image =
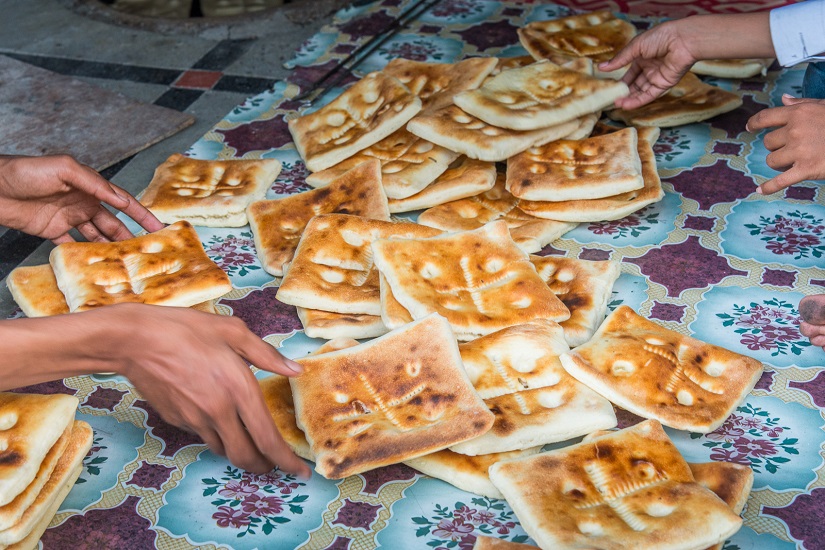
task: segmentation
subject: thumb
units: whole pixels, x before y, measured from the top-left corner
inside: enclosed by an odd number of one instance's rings
[[[786,93],[782,95],[782,101],[783,105],[788,106],[794,105],[802,103],[818,102],[818,99],[810,98],[798,98]]]
[[[631,63],[636,56],[631,48],[634,44],[632,40],[631,43],[626,46],[621,50],[610,60],[599,64],[598,67],[602,72],[611,72],[627,65]]]

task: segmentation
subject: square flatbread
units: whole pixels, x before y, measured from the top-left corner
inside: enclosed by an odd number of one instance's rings
[[[295,415],[295,408],[289,378],[275,374],[258,381],[266,404],[272,418],[281,436],[295,454],[307,460],[314,460],[314,456],[311,451],[304,434],[296,424]]]
[[[456,105],[467,113],[495,126],[525,131],[557,125],[611,106],[615,100],[628,94],[628,87],[621,81],[601,80],[569,68],[562,67],[550,62],[542,62],[501,73],[479,89],[457,94],[454,99]]]
[[[454,95],[461,92],[477,88],[485,79],[489,73],[495,69],[498,64],[498,59],[492,57],[488,58],[477,57],[468,59],[455,63],[429,63],[397,58],[390,61],[382,70],[383,74],[397,78],[410,89],[412,93],[421,99],[423,110],[437,110],[452,104]]]
[[[379,280],[371,245],[374,241],[393,237],[404,238],[420,238],[431,237],[441,234],[439,230],[408,222],[389,222],[339,214],[332,214],[314,217],[307,226],[288,271],[283,280],[277,293],[278,301],[304,308],[315,309],[345,314],[367,314],[375,316],[381,316]]]
[[[53,270],[49,264],[34,266],[27,266],[15,268],[7,277],[6,283],[12,296],[27,317],[32,318],[68,313],[69,309],[64,296],[57,285]]]
[[[297,307],[297,314],[304,328],[305,334],[311,338],[320,338],[329,340],[337,338],[346,338],[363,339],[376,337],[386,334],[389,330],[384,324],[380,316],[360,314],[337,313],[320,310]]]
[[[379,271],[379,283],[381,303],[381,319],[385,326],[392,330],[399,328],[404,325],[413,321],[412,316],[409,311],[396,300],[393,294],[389,284],[384,276]]]
[[[386,197],[381,183],[380,164],[376,159],[363,163],[347,172],[325,187],[292,195],[279,199],[253,202],[248,209],[248,215],[258,256],[265,270],[274,276],[283,276],[286,263],[291,260],[306,226],[313,217],[323,214],[340,213],[387,221],[390,219]]]
[[[530,256],[540,276],[550,288],[570,310],[571,315],[569,319],[560,323],[564,331],[564,337],[570,347],[574,348],[588,341],[603,321],[614,283],[621,274],[621,262],[613,261],[590,261],[573,258],[550,256],[544,257]]]
[[[482,194],[436,206],[421,213],[418,218],[418,223],[447,231],[464,231],[475,230],[492,221],[499,220],[505,221],[514,242],[526,253],[535,253],[577,226],[577,223],[541,219],[524,213],[516,208],[520,200],[505,189],[505,174],[498,174],[495,186]]]
[[[378,72],[374,72],[367,75],[331,102],[312,113],[289,121],[288,126],[298,151],[310,171],[317,172],[331,167],[360,151],[382,140],[400,128],[421,109],[421,100],[397,79]]]
[[[471,158],[491,162],[504,161],[510,157],[535,145],[542,144],[565,137],[578,128],[580,124],[574,120],[529,131],[513,130],[491,125],[452,104],[437,111],[428,111],[413,118],[407,125],[407,129],[414,134]]]
[[[491,498],[504,499],[503,495],[492,483],[489,478],[488,470],[491,465],[502,460],[510,460],[534,455],[541,451],[541,445],[530,449],[515,451],[474,456],[463,455],[446,449],[441,451],[405,461],[405,464],[428,476],[444,481],[462,490]]]
[[[654,127],[638,129],[638,152],[641,163],[644,185],[641,189],[599,199],[563,201],[559,202],[522,200],[517,207],[525,213],[541,218],[582,222],[595,222],[620,219],[662,199],[664,194],[657,169],[653,145],[658,138],[659,129]]]
[[[434,452],[486,432],[492,424],[493,416],[475,392],[464,371],[456,342],[448,323],[437,315],[432,315],[358,346],[299,360],[305,370],[304,375],[289,380],[292,387],[298,425],[304,432],[316,458],[316,471],[327,478],[341,478]]]
[[[195,230],[189,222],[181,221],[156,232],[122,241],[101,243],[73,242],[60,245],[51,252],[50,261],[58,286],[63,293],[71,311],[82,311],[114,303],[133,302],[182,307],[186,307],[221,297],[233,288],[225,272],[208,257]]]
[[[314,187],[323,187],[347,171],[367,160],[376,159],[381,163],[382,184],[388,198],[403,199],[420,192],[442,174],[460,154],[421,138],[401,128],[386,138],[326,170],[310,174],[306,179],[307,183]]]
[[[504,71],[512,69],[519,68],[535,63],[537,61],[530,55],[526,55],[524,56],[509,57],[503,58],[498,58],[498,63],[490,73],[482,84],[485,84],[494,77]]]
[[[7,529],[0,531],[0,543],[3,547],[24,549],[36,547],[38,541],[52,520],[58,509],[74,485],[83,468],[83,460],[92,446],[94,433],[91,427],[85,422],[73,420],[71,435],[65,450],[58,460],[50,476],[30,506],[25,510],[17,523]]]
[[[589,342],[560,357],[565,369],[577,379],[602,395],[618,406],[642,417],[655,419],[672,428],[706,434],[718,428],[753,388],[763,372],[762,362],[672,331],[642,317],[626,306],[619,306],[602,324]]]
[[[466,157],[461,157],[433,182],[420,192],[405,199],[389,199],[388,204],[391,213],[407,212],[437,206],[448,202],[478,195],[492,188],[496,179],[496,166],[492,163],[476,160]]]
[[[269,186],[274,182],[281,170],[281,163],[274,159],[248,160],[201,160],[189,158],[175,153],[156,169],[153,178],[141,198],[141,203],[154,213],[160,221],[170,224],[184,219],[195,225],[215,227],[241,227],[247,224],[246,208],[253,201],[263,199]]]
[[[743,79],[752,77],[760,74],[765,77],[768,67],[773,63],[773,58],[765,59],[726,59],[704,60],[697,61],[690,69],[694,74],[704,75],[725,78],[730,78]]]
[[[617,420],[611,403],[564,372],[559,356],[569,350],[559,325],[550,321],[538,320],[527,324],[511,327],[461,345],[460,350],[465,368],[476,390],[497,418],[489,432],[479,437],[450,447],[455,452],[471,455],[479,455],[523,449],[569,439],[616,425]]]
[[[733,110],[743,105],[741,97],[735,93],[704,83],[695,74],[687,72],[677,84],[661,97],[646,105],[633,110],[614,109],[607,111],[607,115],[614,120],[618,120],[630,125],[643,126],[670,127],[699,122]]]
[[[724,540],[738,530],[743,520],[710,491],[695,482],[689,468],[658,422],[646,421],[632,427],[591,441],[525,458],[494,464],[490,469],[491,480],[502,492],[527,533],[543,548],[563,549],[582,548],[629,548],[642,550],[657,548],[704,548]]]
[[[494,221],[477,230],[444,235],[430,238],[377,240],[373,243],[374,263],[386,279],[396,300],[417,320],[435,311],[446,317],[459,339],[468,340],[511,326],[541,318],[559,321],[569,319],[569,311],[541,280],[527,256],[511,239],[506,224],[502,221]]]
[[[79,401],[76,397],[63,394],[44,395],[3,392],[0,395],[0,450],[0,506],[5,506],[11,502],[30,485],[35,478],[46,455],[73,421]]]
[[[533,147],[509,159],[507,165],[506,189],[518,198],[534,201],[560,201],[602,198],[640,189],[644,186],[638,149],[637,129],[631,127],[609,134],[578,140],[559,140],[540,146]]]

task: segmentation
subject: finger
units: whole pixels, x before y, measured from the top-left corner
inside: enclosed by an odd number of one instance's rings
[[[276,463],[263,455],[255,444],[249,433],[231,406],[227,405],[225,410],[229,413],[221,418],[216,428],[219,436],[223,442],[227,452],[227,457],[231,463],[245,470],[255,473],[265,473],[271,471]]]
[[[794,154],[790,151],[788,147],[784,147],[770,153],[766,157],[766,164],[771,168],[778,171],[785,171],[795,164]]]
[[[311,470],[304,461],[294,454],[288,446],[272,421],[258,384],[251,376],[252,380],[246,396],[240,401],[239,408],[240,417],[255,445],[267,458],[276,464],[282,470],[308,479],[311,475]]]
[[[810,340],[813,345],[818,347],[822,347],[825,348],[825,335],[817,335],[819,336],[812,337]]]
[[[111,187],[109,182],[98,173],[89,167],[81,164],[69,157],[58,173],[62,180],[74,188],[93,196],[99,200],[119,209],[128,205],[128,198],[119,194]]]
[[[113,184],[110,184],[112,188],[116,190],[121,195],[127,198],[128,203],[126,206],[119,208],[122,212],[139,224],[143,228],[150,232],[154,232],[163,228],[164,224],[153,214],[135,198],[119,187]]]
[[[746,124],[746,131],[753,132],[772,127],[783,126],[788,123],[789,115],[789,110],[785,107],[776,107],[762,110],[753,115]]]
[[[64,234],[51,240],[53,244],[58,245],[70,242],[75,242],[75,240],[68,232]]]
[[[90,221],[85,221],[76,226],[76,228],[85,239],[90,242],[110,242],[110,240],[100,232],[96,226]]]
[[[757,188],[757,192],[765,195],[774,193],[801,181],[802,181],[806,178],[794,167],[767,181]]]
[[[816,336],[819,332],[819,328],[807,322],[801,321],[799,326],[799,330],[802,335],[809,338]]]
[[[816,103],[820,101],[820,100],[813,98],[797,98],[786,93],[782,95],[782,101],[783,105],[788,106],[794,105],[802,103]]]
[[[763,143],[766,149],[770,151],[775,151],[786,145],[787,141],[787,130],[783,127],[776,130],[774,130],[766,134],[763,139]]]
[[[295,376],[303,373],[303,366],[283,356],[272,346],[262,340],[248,329],[244,323],[236,318],[225,318],[221,320],[233,325],[225,333],[229,335],[229,344],[235,352],[260,369],[288,376]]]
[[[622,77],[621,80],[630,87],[630,86],[641,72],[642,69],[638,63],[633,63],[628,69]]]
[[[609,72],[629,64],[641,55],[638,37],[637,37],[632,40],[611,59],[609,61],[599,64],[599,69],[605,72]]]
[[[101,207],[99,211],[92,217],[92,221],[102,234],[112,241],[118,241],[130,238],[134,236],[128,229],[125,224],[105,208]]]
[[[218,434],[213,428],[205,426],[194,430],[209,448],[212,453],[221,456],[226,456],[226,449],[221,439]]]

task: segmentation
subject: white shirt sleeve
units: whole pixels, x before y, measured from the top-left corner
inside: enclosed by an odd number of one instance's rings
[[[825,0],[810,0],[775,9],[770,12],[770,29],[772,42],[780,65],[788,66],[812,60],[825,59],[825,12]]]

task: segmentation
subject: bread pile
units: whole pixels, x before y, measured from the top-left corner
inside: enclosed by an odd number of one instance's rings
[[[83,460],[93,443],[93,431],[87,423],[75,420],[75,413],[78,403],[77,397],[61,394],[47,395],[4,393],[0,394],[0,440],[2,447],[0,454],[0,547],[12,549],[33,549],[82,471]]]

